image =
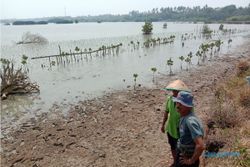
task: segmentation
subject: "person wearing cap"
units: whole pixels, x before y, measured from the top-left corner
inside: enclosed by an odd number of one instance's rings
[[[171,82],[164,90],[172,91],[172,95],[168,96],[167,98],[166,107],[162,124],[161,130],[163,133],[167,133],[168,143],[170,144],[172,156],[174,161],[172,165],[170,166],[172,167],[175,165],[176,159],[177,140],[179,139],[179,125],[180,115],[177,111],[175,102],[173,102],[173,97],[177,97],[179,91],[190,91],[183,81],[179,80],[174,80],[176,81]]]
[[[192,94],[188,92],[180,91],[177,96],[178,97],[173,98],[173,101],[176,102],[177,110],[180,114],[181,118],[180,119],[179,127],[180,137],[177,144],[177,152],[176,167],[198,167],[199,165],[199,158],[201,155],[204,149],[204,143],[203,139],[204,135],[204,130],[201,122],[196,115],[192,112],[193,104],[193,96]]]

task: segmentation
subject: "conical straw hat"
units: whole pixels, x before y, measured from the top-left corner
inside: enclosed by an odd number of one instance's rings
[[[188,90],[188,88],[184,82],[180,80],[176,80],[172,82],[168,85],[168,86],[163,89],[166,90],[173,90],[182,91],[186,91],[191,92],[189,88]]]

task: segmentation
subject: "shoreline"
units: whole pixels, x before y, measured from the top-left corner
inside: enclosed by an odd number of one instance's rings
[[[169,147],[167,143],[166,136],[160,132],[160,126],[164,110],[165,94],[161,89],[169,82],[178,78],[183,80],[192,90],[195,98],[195,106],[198,115],[203,121],[206,117],[205,113],[209,110],[210,101],[213,96],[214,86],[227,79],[234,71],[235,64],[241,58],[250,58],[249,38],[240,48],[240,50],[235,50],[231,53],[219,57],[205,65],[193,68],[188,71],[183,71],[173,76],[163,76],[159,78],[156,88],[139,88],[135,91],[131,90],[116,91],[92,100],[82,101],[73,106],[66,118],[58,112],[49,113],[42,116],[37,120],[29,121],[21,126],[20,129],[10,132],[9,138],[2,138],[1,163],[6,166],[31,166],[36,164],[38,166],[155,166],[158,162],[166,164],[171,163],[171,160],[165,157],[170,157]],[[235,54],[238,56],[230,56]]]

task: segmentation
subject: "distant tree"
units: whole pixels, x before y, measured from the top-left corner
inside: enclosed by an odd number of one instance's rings
[[[151,34],[153,29],[153,24],[150,22],[144,22],[146,23],[142,26],[142,30],[143,34],[147,34],[145,35],[150,34]]]

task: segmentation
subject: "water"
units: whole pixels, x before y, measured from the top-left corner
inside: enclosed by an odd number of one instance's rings
[[[169,74],[169,69],[166,64],[167,59],[172,58],[174,62],[173,69],[175,73],[180,71],[180,65],[179,56],[186,56],[191,50],[194,54],[198,49],[199,45],[207,40],[200,38],[186,40],[183,49],[181,45],[181,35],[185,33],[192,34],[198,37],[203,24],[173,23],[168,23],[168,29],[162,29],[163,23],[159,22],[153,24],[154,28],[153,33],[150,37],[168,37],[175,34],[176,38],[173,44],[162,45],[147,49],[142,48],[134,50],[129,41],[138,41],[142,44],[149,37],[142,35],[141,31],[143,23],[85,23],[61,25],[52,24],[46,25],[18,26],[1,26],[1,57],[14,60],[16,65],[20,65],[21,58],[23,54],[29,57],[28,62],[29,74],[31,81],[37,82],[40,87],[40,94],[20,96],[11,96],[6,100],[2,102],[2,126],[8,125],[12,121],[17,122],[29,117],[33,117],[47,111],[55,104],[61,105],[61,112],[67,111],[68,104],[102,95],[106,92],[117,90],[127,89],[128,85],[133,85],[133,74],[138,73],[137,82],[144,86],[149,87],[153,85],[151,68],[156,66],[157,70],[156,77],[160,74]],[[40,59],[32,60],[29,58],[34,57],[59,54],[58,44],[62,50],[68,52],[77,46],[83,50],[88,48],[97,49],[102,45],[123,44],[118,55],[109,55],[105,57],[92,55],[93,59],[81,60],[78,55],[79,62],[71,63],[67,65],[58,65],[50,67],[48,59]],[[233,29],[237,28],[239,32],[230,36],[233,40],[232,45],[228,50],[227,40],[229,36],[214,36],[213,39],[222,39],[224,42],[220,53],[225,53],[235,48],[244,42],[243,36],[249,34],[250,25],[226,25],[223,27]],[[34,34],[39,34],[48,39],[49,43],[41,45],[35,44],[16,45],[15,43],[21,40],[22,35],[28,31]],[[210,24],[210,28],[217,31],[220,24]],[[193,64],[196,64],[197,60],[194,55]],[[40,67],[43,64],[45,68]],[[50,59],[55,61],[57,59]]]

